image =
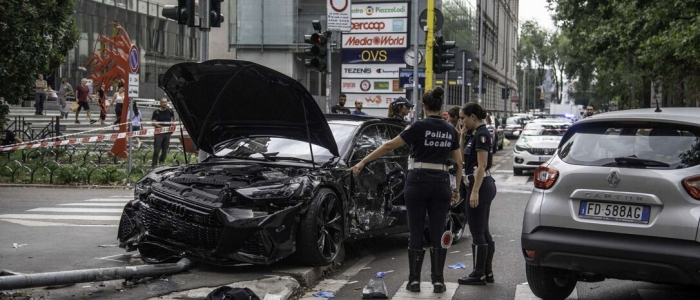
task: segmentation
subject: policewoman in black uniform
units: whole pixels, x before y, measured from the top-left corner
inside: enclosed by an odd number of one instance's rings
[[[492,262],[495,251],[493,239],[489,231],[489,218],[491,202],[495,198],[496,192],[495,180],[490,176],[490,170],[492,163],[492,143],[491,136],[483,121],[486,116],[485,110],[476,103],[469,103],[460,110],[460,119],[464,128],[469,133],[462,137],[461,143],[463,147],[464,163],[464,176],[466,188],[465,198],[469,228],[472,236],[473,272],[467,276],[458,279],[459,284],[472,285],[484,285],[488,282],[493,282]]]
[[[408,216],[409,230],[409,245],[408,249],[409,267],[409,278],[406,288],[412,292],[420,292],[420,274],[425,251],[422,246],[426,212],[428,213],[431,245],[431,278],[435,293],[443,293],[446,289],[444,281],[443,272],[448,245],[443,246],[442,241],[448,209],[452,200],[456,202],[459,197],[458,191],[451,188],[447,159],[452,158],[461,169],[462,160],[459,148],[458,133],[454,127],[442,119],[441,114],[444,90],[440,87],[425,93],[422,99],[427,118],[416,122],[405,129],[400,135],[381,146],[350,169],[356,175],[367,164],[398,147],[408,145],[412,148],[404,194]],[[456,179],[461,181],[461,175],[459,171]]]

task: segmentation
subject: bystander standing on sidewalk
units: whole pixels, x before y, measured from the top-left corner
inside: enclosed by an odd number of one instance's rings
[[[123,108],[123,103],[125,96],[125,89],[124,84],[120,82],[118,86],[117,92],[113,95],[112,100],[110,104],[115,106],[116,120],[114,121],[114,125],[121,124],[121,116]]]
[[[362,111],[363,105],[362,100],[359,99],[355,101],[355,106],[356,110],[352,112],[352,115],[367,115],[367,113],[363,112]]]
[[[35,82],[35,101],[34,105],[35,109],[35,115],[43,115],[44,104],[46,99],[46,93],[47,83],[44,79],[43,74],[38,74],[38,78]]]
[[[67,97],[74,94],[73,88],[68,82],[68,78],[62,78],[62,82],[59,89],[57,94],[58,96],[57,105],[61,114],[61,118],[67,119],[68,115],[67,101]]]
[[[160,99],[160,108],[154,111],[151,119],[152,125],[156,128],[169,127],[175,120],[175,114],[168,106],[168,99],[164,97]],[[166,133],[154,134],[154,150],[152,160],[152,168],[156,167],[158,163],[162,165],[165,161],[169,147],[169,143],[172,132]]]
[[[89,120],[90,120],[90,124],[93,124],[97,121],[92,119],[88,100],[89,94],[89,89],[87,86],[87,79],[83,78],[81,81],[81,85],[76,88],[77,94],[76,101],[79,105],[76,111],[75,118],[75,123],[80,124],[78,119],[81,109],[85,110]]]
[[[127,117],[127,119],[131,121],[132,123],[131,131],[136,132],[141,130],[142,114],[142,113],[139,109],[137,103],[134,101],[132,105],[132,111],[128,112]],[[137,143],[135,148],[140,148],[141,146],[141,142],[140,138],[136,135],[135,139]]]
[[[331,113],[342,114],[351,114],[351,113],[350,109],[344,106],[348,97],[344,94],[342,92],[339,96],[339,103],[331,108]]]
[[[100,117],[99,115],[100,124],[105,124],[104,122],[106,119],[107,114],[109,110],[109,104],[107,100],[106,90],[106,86],[103,82],[98,90],[98,105],[100,109]]]

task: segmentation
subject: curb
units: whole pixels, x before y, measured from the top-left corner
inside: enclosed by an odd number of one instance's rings
[[[0,183],[0,188],[10,187],[19,188],[46,188],[69,189],[111,189],[132,190],[134,187],[122,186],[109,186],[87,185],[62,185],[40,184],[26,184],[12,183],[8,184],[4,183]]]

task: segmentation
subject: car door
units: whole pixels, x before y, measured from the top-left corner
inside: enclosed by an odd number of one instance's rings
[[[403,186],[401,182],[397,183],[397,178],[404,178],[403,168],[392,153],[390,153],[366,165],[360,173],[352,176],[350,191],[350,201],[349,212],[351,220],[351,232],[358,233],[368,233],[385,229],[395,225],[396,217],[391,212],[393,193],[397,186]],[[392,138],[392,131],[383,124],[374,124],[362,129],[354,143],[350,158],[349,165],[355,165],[383,144]]]

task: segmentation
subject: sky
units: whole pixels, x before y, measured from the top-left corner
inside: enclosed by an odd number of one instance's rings
[[[551,17],[551,14],[547,7],[547,0],[519,0],[519,19],[521,23],[527,20],[536,20],[542,28],[553,31],[557,28],[556,27]]]

